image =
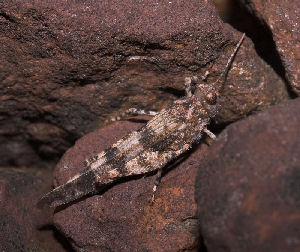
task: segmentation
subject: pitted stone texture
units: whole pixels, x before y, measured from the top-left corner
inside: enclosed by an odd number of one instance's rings
[[[54,222],[56,226],[70,241],[75,250],[94,251],[197,251],[201,246],[197,217],[195,219],[196,207],[194,199],[194,192],[197,169],[196,161],[200,153],[207,146],[201,146],[197,156],[193,154],[187,159],[175,168],[168,171],[163,177],[157,192],[155,202],[151,204],[152,190],[156,175],[126,179],[121,183],[117,183],[106,191],[93,196],[84,198],[66,207],[57,210],[54,216]],[[91,133],[78,140],[73,148],[67,151],[56,168],[55,176],[56,186],[67,181],[71,177],[84,169],[83,163],[86,158],[96,154],[130,131],[139,128],[140,124],[125,122],[118,122],[112,125]]]
[[[298,0],[274,0],[270,1],[262,0],[239,0],[250,12],[264,22],[272,32],[274,41],[281,58],[284,67],[286,72],[285,74],[295,93],[300,95],[300,24],[300,5]]]
[[[197,178],[196,197],[201,230],[208,251],[230,251],[234,252],[251,251],[273,251],[277,252],[286,251],[296,252],[300,250],[300,238],[299,234],[300,218],[300,157],[299,153],[300,147],[299,129],[300,123],[300,98],[274,106],[266,111],[231,125],[221,133],[217,141],[213,143],[199,165],[199,173]]]
[[[184,78],[193,75],[201,75],[210,70],[209,83],[214,82],[224,69],[229,56],[241,35],[228,26],[224,26],[209,1],[164,1],[111,0],[99,1],[30,1],[6,0],[0,2],[0,40],[1,44],[0,89],[0,165],[21,165],[37,164],[41,158],[51,158],[58,157],[80,137],[86,133],[102,125],[104,120],[131,107],[136,107],[151,110],[160,110],[168,103],[184,93]],[[286,98],[287,94],[284,85],[274,72],[258,58],[251,42],[247,39],[240,50],[224,88],[224,98],[221,103],[223,109],[218,121],[222,123],[235,120]]]
[[[35,252],[42,251],[65,251],[64,247],[55,239],[51,223],[50,216],[40,209],[37,208],[36,204],[41,195],[50,189],[50,180],[48,183],[45,178],[26,172],[10,168],[1,168],[0,171],[0,251],[31,251]]]

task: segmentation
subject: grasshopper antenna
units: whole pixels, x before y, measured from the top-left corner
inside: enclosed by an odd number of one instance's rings
[[[245,33],[244,32],[241,38],[236,46],[229,59],[228,60],[228,61],[224,70],[220,76],[219,77],[214,84],[214,85],[218,85],[217,84],[223,77],[223,76],[227,74],[230,66],[235,56],[243,41],[245,37]],[[223,82],[219,90],[220,91],[223,86]]]

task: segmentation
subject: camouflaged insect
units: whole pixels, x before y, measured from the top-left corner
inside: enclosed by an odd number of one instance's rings
[[[126,136],[107,149],[85,161],[86,169],[82,172],[72,178],[66,183],[56,188],[47,194],[41,199],[40,204],[47,204],[52,207],[56,207],[73,201],[86,195],[98,193],[104,187],[121,178],[129,176],[148,173],[155,170],[161,170],[164,166],[185,152],[201,139],[203,133],[207,133],[210,137],[215,138],[214,134],[210,132],[207,128],[210,122],[217,114],[217,101],[218,93],[214,85],[202,83],[196,85],[194,95],[191,91],[191,85],[193,81],[198,80],[197,77],[186,78],[186,97],[175,101],[165,109],[158,113],[141,111],[132,109],[128,112],[135,114],[149,114],[155,116],[147,124],[138,130]],[[229,66],[244,38],[244,33],[230,58],[225,69],[227,72]],[[156,184],[153,190],[156,191]]]

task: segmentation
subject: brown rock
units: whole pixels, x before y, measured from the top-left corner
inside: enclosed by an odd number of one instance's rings
[[[197,180],[196,194],[201,230],[208,251],[272,251],[276,252],[287,251],[300,251],[300,235],[299,231],[300,223],[300,158],[299,154],[300,146],[299,130],[300,120],[299,112],[300,106],[300,98],[273,107],[266,111],[231,125],[220,135],[217,141],[213,143],[201,163]]]
[[[9,168],[5,169],[3,167],[0,171],[0,251],[65,251],[64,247],[55,239],[53,229],[49,224],[50,222],[47,215],[35,206],[40,196],[50,188],[50,179],[47,183],[47,180],[32,174]]]
[[[264,61],[254,56],[255,52],[252,43],[249,39],[244,41],[233,63],[229,74],[221,93],[219,101],[220,109],[219,113],[215,119],[216,123],[219,124],[235,121],[248,115],[256,111],[262,110],[267,107],[287,98],[287,92],[285,88],[283,88],[283,82]],[[222,69],[228,59],[218,62],[219,69]]]
[[[97,1],[93,0],[88,3],[69,1],[0,1],[0,53],[1,57],[0,76],[0,126],[1,156],[0,165],[11,164],[20,165],[38,163],[39,157],[53,158],[59,156],[81,136],[103,124],[105,118],[131,107],[159,110],[172,100],[183,94],[183,81],[186,76],[205,74],[206,69],[210,71],[209,82],[214,82],[223,70],[228,58],[241,35],[220,20],[211,4],[204,1],[138,1],[134,0],[118,1]],[[221,112],[218,122],[222,123],[235,120],[250,113],[287,98],[287,94],[283,83],[271,69],[258,58],[251,42],[246,39],[237,56],[225,86]],[[25,157],[23,162],[16,162],[19,156]],[[10,146],[18,146],[17,151]]]
[[[155,203],[151,205],[152,192],[155,176],[140,177],[128,179],[113,186],[105,192],[78,201],[63,209],[58,209],[54,216],[54,222],[56,226],[70,241],[76,250],[84,249],[84,251],[197,251],[201,244],[199,235],[197,218],[195,218],[196,210],[196,205],[193,197],[195,180],[197,172],[196,161],[193,153],[189,158],[174,169],[170,170],[163,178],[157,192]],[[67,151],[57,167],[55,177],[56,185],[66,182],[71,177],[84,169],[83,163],[86,158],[95,154],[109,146],[116,140],[141,126],[140,124],[125,122],[119,122],[91,133],[78,140],[73,148]]]
[[[268,1],[262,0],[239,0],[244,7],[247,8],[250,13],[255,16],[271,30],[275,44],[276,44],[277,50],[281,58],[285,71],[285,76],[296,94],[300,95],[300,30],[299,26],[300,20],[299,9],[300,5],[298,0],[283,1],[279,0]]]

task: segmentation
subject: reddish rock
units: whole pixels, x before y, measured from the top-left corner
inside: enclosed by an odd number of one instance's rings
[[[273,107],[266,111],[231,125],[221,133],[216,142],[212,144],[205,158],[200,161],[196,187],[196,197],[201,230],[208,251],[272,251],[276,252],[287,251],[300,251],[300,235],[299,231],[300,223],[300,158],[299,154],[300,146],[299,130],[300,120],[300,98]]]
[[[155,202],[151,205],[152,191],[156,175],[128,179],[111,187],[107,191],[83,199],[57,211],[54,216],[54,222],[56,226],[70,241],[76,250],[93,251],[197,251],[201,244],[196,215],[196,205],[194,199],[194,186],[197,173],[197,156],[192,155],[174,169],[168,171],[163,178],[157,192]],[[86,158],[96,154],[129,132],[138,128],[140,124],[125,122],[119,122],[88,134],[76,142],[75,146],[66,152],[56,169],[55,178],[56,186],[65,182],[71,177],[84,169],[83,163]],[[201,145],[201,149],[206,147]]]
[[[210,70],[208,82],[214,82],[223,70],[228,58],[241,35],[219,19],[214,9],[208,1],[138,1],[134,0],[118,1],[98,1],[92,0],[88,2],[76,1],[5,1],[0,2],[0,53],[1,57],[0,76],[0,134],[1,150],[0,165],[20,165],[37,164],[41,157],[53,158],[59,156],[81,136],[103,124],[105,119],[130,107],[136,107],[159,110],[172,100],[183,94],[183,83],[186,76],[201,75]],[[229,74],[224,90],[221,113],[217,121],[221,123],[235,120],[255,111],[288,98],[283,82],[278,77],[256,54],[251,42],[247,39],[240,50]]]
[[[65,251],[64,247],[55,239],[53,229],[50,225],[51,222],[48,215],[36,207],[36,204],[41,195],[50,189],[50,183],[45,179],[32,174],[13,169],[6,169],[2,168],[0,172],[0,251]]]
[[[274,0],[270,1],[260,0],[238,0],[250,13],[258,18],[263,24],[267,25],[268,29],[272,32],[273,38],[278,52],[282,61],[285,71],[285,76],[296,94],[300,95],[300,42],[299,44],[300,36],[300,27],[299,29],[300,20],[299,9],[300,5],[298,0]]]

